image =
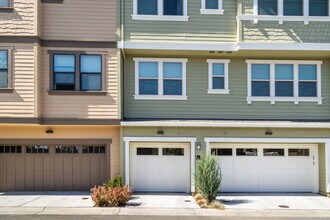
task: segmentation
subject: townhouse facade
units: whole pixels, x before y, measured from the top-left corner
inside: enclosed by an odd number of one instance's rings
[[[330,101],[329,73],[330,69],[330,0],[69,0],[0,0],[0,191],[49,190],[86,190],[120,173],[135,192],[195,192],[194,167],[201,155],[213,153],[218,160],[223,177],[222,192],[311,192],[329,196],[330,190]]]
[[[152,1],[136,0],[123,0],[122,5],[122,40],[121,45],[124,62],[123,123],[123,169],[126,181],[135,191],[191,192],[195,191],[194,178],[194,169],[196,161],[204,153],[212,153],[218,158],[223,177],[222,192],[313,192],[325,195],[330,193],[329,146],[329,73],[329,20],[329,0],[323,0],[188,0],[156,0]]]
[[[88,190],[93,186],[102,183],[112,176],[120,173],[120,110],[119,89],[117,69],[118,56],[117,43],[117,2],[104,0],[93,2],[86,0],[0,0],[0,84],[0,191],[49,190]]]

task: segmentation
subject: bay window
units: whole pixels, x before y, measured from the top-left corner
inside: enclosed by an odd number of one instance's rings
[[[187,8],[187,0],[133,0],[133,13],[132,18],[135,20],[156,20],[177,21],[188,21]]]
[[[134,99],[157,100],[187,100],[186,91],[186,65],[187,59],[164,59],[142,58],[135,58],[135,92]]]
[[[249,105],[254,101],[270,101],[272,105],[280,101],[294,102],[295,104],[299,104],[299,102],[316,102],[320,105],[322,104],[321,89],[321,67],[322,61],[289,61],[277,60],[273,61],[263,60],[247,60],[248,68],[248,93],[247,100]]]

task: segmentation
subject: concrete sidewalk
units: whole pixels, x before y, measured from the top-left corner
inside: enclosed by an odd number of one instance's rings
[[[124,208],[58,208],[50,207],[46,208],[38,207],[0,207],[0,219],[53,219],[57,218],[66,219],[85,219],[96,218],[94,219],[109,217],[113,220],[122,220],[126,219],[139,220],[147,220],[151,219],[164,220],[177,219],[188,220],[200,220],[202,216],[205,219],[219,220],[226,219],[246,219],[250,220],[263,219],[280,220],[287,219],[304,219],[308,220],[313,219],[330,219],[330,210],[239,210],[229,209],[224,211],[204,209],[170,209],[162,208],[164,209],[150,208],[134,208],[132,207]]]

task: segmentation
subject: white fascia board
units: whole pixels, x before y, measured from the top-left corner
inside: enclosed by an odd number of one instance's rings
[[[326,138],[219,138],[209,137],[205,137],[204,140],[205,142],[210,143],[224,142],[225,143],[325,143],[330,140],[330,139]]]
[[[189,137],[123,137],[123,141],[126,142],[156,142],[154,141],[159,142],[196,142],[197,140],[197,138]]]
[[[124,49],[136,49],[157,50],[190,50],[211,51],[236,51],[237,49],[236,43],[198,43],[192,42],[190,43],[177,41],[175,42],[130,42],[124,41],[122,45]]]
[[[204,121],[206,122],[196,121],[188,121],[190,122],[184,121],[137,121],[133,122],[121,122],[121,126],[126,127],[184,127],[214,127],[237,128],[315,128],[330,129],[330,123],[306,122],[282,122],[284,121],[278,122],[277,121],[271,122],[263,122],[247,121],[249,122],[243,121],[232,121],[214,122]]]

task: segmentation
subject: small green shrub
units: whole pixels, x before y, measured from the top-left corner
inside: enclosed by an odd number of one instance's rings
[[[108,180],[105,184],[105,185],[107,189],[111,188],[122,187],[124,186],[123,181],[121,176],[116,176],[118,175],[114,176],[112,180]]]
[[[197,162],[195,174],[195,181],[198,192],[206,199],[208,204],[209,204],[216,198],[217,194],[220,189],[220,187],[222,180],[221,170],[215,157],[211,155],[202,155],[200,159]]]
[[[118,186],[114,188],[106,188],[105,184],[102,186],[95,187],[91,189],[91,195],[92,199],[95,203],[95,206],[102,207],[118,207],[125,206],[129,200],[132,194],[130,188],[127,186],[120,187]]]

